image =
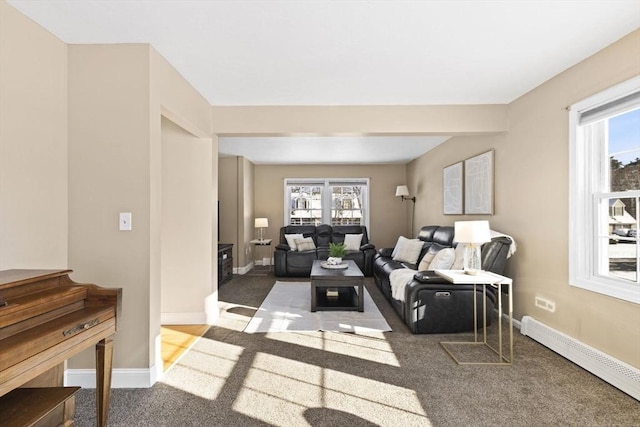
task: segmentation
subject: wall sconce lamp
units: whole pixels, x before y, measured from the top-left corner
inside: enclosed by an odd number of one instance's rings
[[[411,197],[410,198],[409,193],[407,185],[399,185],[396,189],[396,197],[401,197],[401,201],[410,200],[414,202],[413,207],[411,219],[411,228],[410,235],[414,234],[413,233],[414,220],[415,212],[415,206],[416,198],[415,196]]]
[[[258,240],[262,241],[264,240],[263,236],[263,232],[264,228],[268,228],[268,218],[255,218],[254,227],[260,229],[260,239]]]
[[[402,201],[409,200],[413,201],[414,203],[416,202],[416,198],[415,196],[411,197],[409,195],[408,187],[405,185],[401,185],[396,187],[396,197],[401,197]]]
[[[479,274],[482,270],[481,257],[481,245],[491,240],[490,234],[489,221],[456,221],[454,224],[454,241],[465,245],[464,258],[464,270],[466,274],[475,275]]]

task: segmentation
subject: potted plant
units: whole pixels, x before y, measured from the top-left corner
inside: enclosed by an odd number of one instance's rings
[[[332,265],[337,265],[342,263],[342,258],[346,253],[346,245],[343,243],[334,244],[336,243],[329,243],[329,257],[327,260],[328,263]]]

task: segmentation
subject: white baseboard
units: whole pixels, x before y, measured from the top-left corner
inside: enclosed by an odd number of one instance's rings
[[[112,388],[150,388],[157,380],[156,368],[153,367],[145,369],[112,369]],[[64,386],[78,386],[84,388],[96,388],[96,373],[95,369],[67,369],[64,374]]]
[[[233,269],[233,273],[243,275],[249,272],[254,267],[254,263],[253,261],[247,265],[243,267],[238,267]]]
[[[636,399],[640,401],[640,370],[586,344],[578,340],[552,328],[536,320],[530,316],[523,316],[521,332],[578,365]]]

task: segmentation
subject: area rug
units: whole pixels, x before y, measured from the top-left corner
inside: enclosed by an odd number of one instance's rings
[[[377,332],[392,331],[377,307],[366,289],[364,289],[364,312],[350,311],[319,311],[314,313],[310,312],[310,282],[276,282],[272,289],[258,310],[245,329],[245,333],[278,332],[301,331],[323,331],[356,333],[361,332]]]

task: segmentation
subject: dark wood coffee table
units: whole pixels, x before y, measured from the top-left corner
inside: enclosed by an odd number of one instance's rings
[[[313,264],[311,272],[311,312],[323,310],[344,311],[364,311],[364,276],[354,261],[348,260],[344,261],[349,266],[345,269],[329,269],[321,267],[321,260],[315,260]],[[334,296],[328,296],[326,291],[334,291]]]

